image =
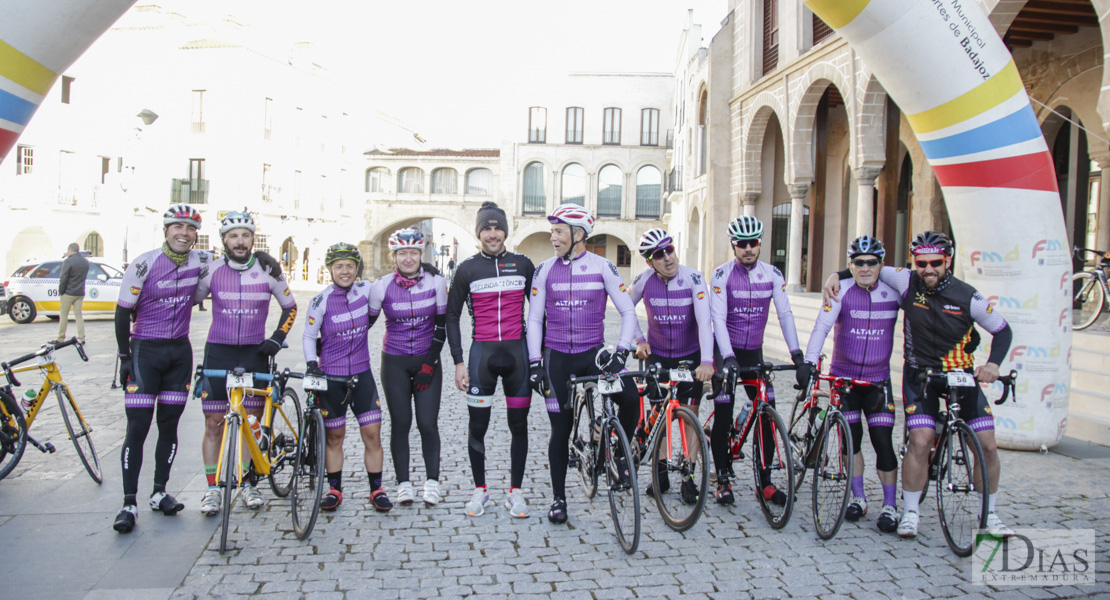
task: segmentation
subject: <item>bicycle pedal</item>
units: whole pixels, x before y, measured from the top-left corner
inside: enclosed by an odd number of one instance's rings
[[[568,462],[568,468],[578,468],[580,461],[577,455],[572,453],[569,457]]]
[[[54,445],[53,444],[49,442],[45,442],[44,445],[44,450],[42,451],[49,453],[55,453],[56,449]]]

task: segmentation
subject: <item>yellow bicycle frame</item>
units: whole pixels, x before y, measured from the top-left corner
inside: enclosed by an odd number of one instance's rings
[[[12,374],[34,371],[41,371],[45,373],[46,378],[43,382],[36,397],[34,404],[25,416],[26,426],[29,431],[47,396],[55,387],[64,387],[70,398],[74,398],[62,376],[61,371],[54,361],[51,353],[44,356],[38,357],[40,363],[12,369]],[[89,432],[94,431],[84,418],[75,400],[71,404],[78,418],[85,426]],[[22,400],[18,396],[17,401]]]
[[[267,455],[260,449],[249,424],[243,404],[245,396],[262,397],[266,398],[260,423],[268,427],[272,433],[273,429],[272,424],[275,413],[275,409],[291,430],[293,427],[283,409],[275,402],[276,390],[272,385],[265,388],[244,388],[236,387],[227,389],[229,401],[228,415],[235,411],[240,417],[239,430],[253,462],[255,471],[260,475],[269,475],[272,465]],[[236,451],[239,467],[236,479],[240,485],[244,475],[242,467],[241,445]],[[221,450],[217,467],[217,481],[222,481],[224,454]],[[226,443],[228,432],[226,425],[228,417],[224,416],[225,425],[221,440],[221,449]]]

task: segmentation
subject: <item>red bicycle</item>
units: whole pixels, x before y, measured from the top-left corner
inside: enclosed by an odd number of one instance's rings
[[[744,458],[743,446],[752,430],[756,431],[752,445],[752,458],[757,500],[767,521],[775,529],[781,529],[788,523],[793,510],[795,491],[794,463],[790,445],[786,439],[787,430],[779,414],[767,399],[767,386],[774,371],[796,370],[796,366],[788,364],[780,365],[765,362],[759,365],[741,367],[737,372],[714,375],[714,391],[708,398],[714,398],[721,393],[735,394],[737,387],[741,385],[755,389],[755,400],[746,401],[729,430],[730,462]],[[785,496],[785,502],[781,505],[775,503],[764,491],[769,485],[781,490]],[[715,415],[715,409],[706,420],[703,430],[708,431],[710,421]],[[725,465],[717,465],[719,470]]]

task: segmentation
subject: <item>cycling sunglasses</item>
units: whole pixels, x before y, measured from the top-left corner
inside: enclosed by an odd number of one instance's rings
[[[760,244],[760,240],[756,239],[754,240],[736,240],[732,241],[732,245],[736,248],[743,248],[758,247]]]
[[[872,268],[880,264],[880,260],[876,259],[855,259],[851,261],[853,266],[858,267],[867,267]]]
[[[651,260],[659,260],[664,258],[665,256],[675,254],[675,247],[672,245],[667,245],[667,246],[660,248],[655,249],[650,255]]]
[[[920,260],[916,260],[915,264],[917,268],[922,268],[931,267],[936,268],[940,267],[944,264],[945,260],[943,259],[935,259],[930,261]]]

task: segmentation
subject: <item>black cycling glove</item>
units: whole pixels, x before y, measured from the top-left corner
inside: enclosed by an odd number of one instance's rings
[[[133,359],[131,355],[119,355],[119,381],[121,386],[125,386],[134,377],[133,364]]]
[[[541,361],[535,361],[530,363],[530,370],[529,377],[530,387],[541,396],[546,397],[551,394],[550,383],[547,373],[543,366]]]

